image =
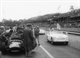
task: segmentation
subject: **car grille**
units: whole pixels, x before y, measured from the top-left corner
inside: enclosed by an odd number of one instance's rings
[[[63,40],[66,38],[59,38],[57,39]]]

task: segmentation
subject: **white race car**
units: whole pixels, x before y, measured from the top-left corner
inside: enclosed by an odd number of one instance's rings
[[[57,42],[55,43],[63,43],[67,45],[69,41],[69,39],[67,33],[68,32],[58,31],[50,31],[47,35],[47,41],[53,44],[53,43]]]
[[[41,29],[40,30],[39,34],[44,35],[45,35],[45,30]]]

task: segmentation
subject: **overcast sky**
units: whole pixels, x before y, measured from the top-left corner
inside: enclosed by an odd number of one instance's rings
[[[1,19],[5,18],[6,19],[10,19],[15,20],[24,19],[24,18],[28,19],[28,18],[37,16],[42,15],[53,13],[61,12],[62,13],[70,11],[70,7],[71,5],[74,6],[75,9],[79,8],[80,6],[79,4],[80,2],[79,0],[33,0],[35,1],[31,0],[1,0]]]

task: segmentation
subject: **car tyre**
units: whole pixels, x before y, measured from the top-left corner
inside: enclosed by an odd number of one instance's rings
[[[5,50],[3,50],[1,51],[3,55],[5,55],[7,51]]]
[[[6,51],[5,45],[0,43],[0,50],[3,55],[4,53],[5,55]]]
[[[53,41],[51,41],[52,46],[53,45]]]

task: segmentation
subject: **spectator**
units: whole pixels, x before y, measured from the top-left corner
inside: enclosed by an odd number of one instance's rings
[[[36,26],[35,31],[35,38],[36,36],[38,47],[40,44],[39,39],[39,35],[40,29],[39,31],[39,26]]]
[[[32,56],[31,53],[31,52],[34,48],[34,43],[35,39],[33,35],[32,29],[32,25],[27,25],[27,28],[24,29],[22,38],[24,39],[24,43],[26,54],[27,58],[28,56]]]

